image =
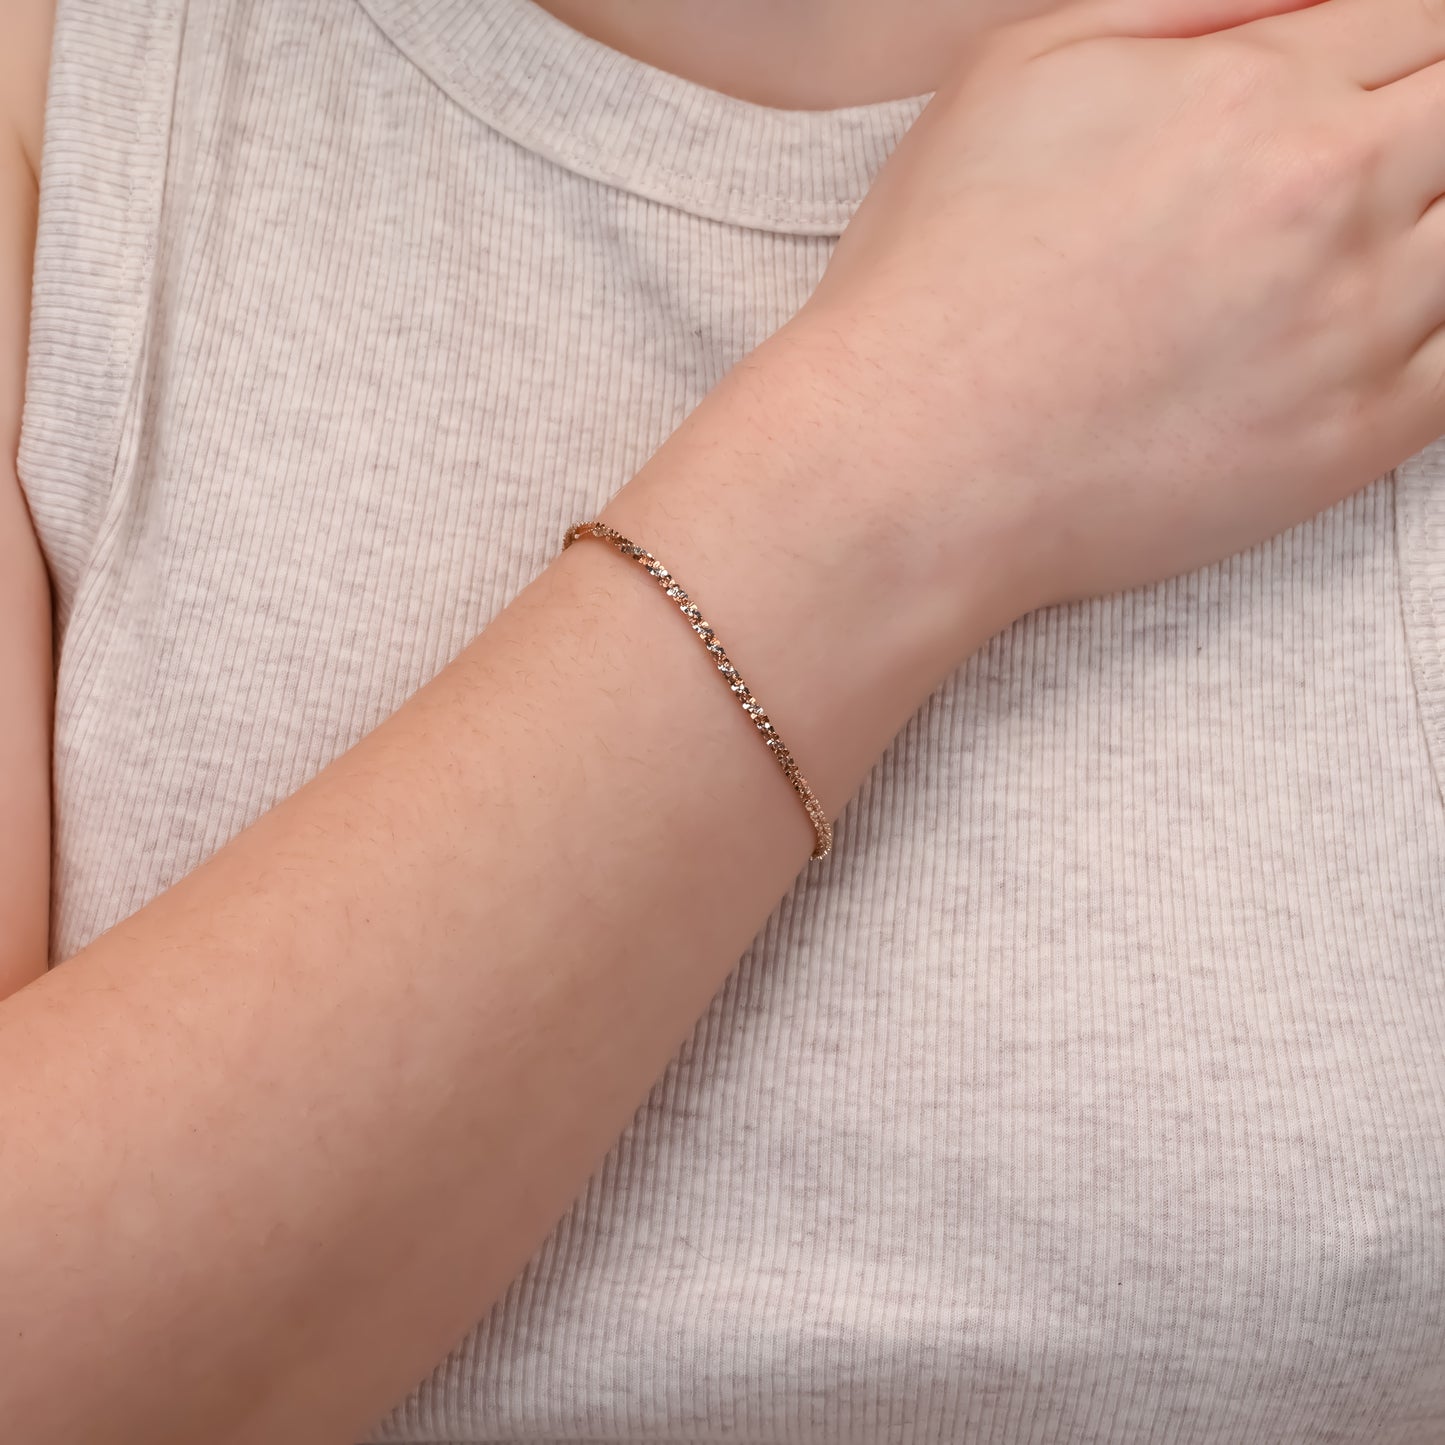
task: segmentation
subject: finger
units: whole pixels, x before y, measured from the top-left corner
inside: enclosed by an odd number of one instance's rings
[[[1400,461],[1417,454],[1445,434],[1445,323],[1426,336],[1405,368],[1395,389],[1395,400],[1412,424],[1400,441]]]
[[[1373,307],[1373,330],[1380,343],[1379,358],[1387,370],[1400,378],[1398,385],[1407,387],[1425,377],[1445,387],[1445,200],[1437,201],[1413,228],[1391,248],[1388,268],[1381,273],[1381,282]]]
[[[1368,106],[1373,120],[1383,127],[1382,187],[1391,211],[1417,222],[1445,191],[1445,61],[1439,61],[1360,100]],[[1441,254],[1441,268],[1445,272],[1445,253]]]
[[[1185,38],[1199,36],[1329,3],[1329,0],[1081,0],[1075,3],[1002,28],[1025,48],[1038,53],[1093,37]]]
[[[1303,13],[1261,18],[1249,27],[1259,35],[1281,43],[1298,53],[1302,47],[1365,89],[1374,91],[1445,59],[1445,6],[1430,0],[1326,0]]]
[[[1398,310],[1408,311],[1408,317],[1399,334],[1409,337],[1410,348],[1418,347],[1438,328],[1445,324],[1445,200],[1437,200],[1400,244],[1394,269],[1395,293],[1399,296]]]
[[[1411,241],[1422,248],[1422,253],[1432,258],[1445,286],[1445,195],[1441,195],[1424,213],[1416,225]]]
[[[1081,40],[1089,36],[1126,35],[1152,39],[1183,39],[1196,35],[1207,35],[1268,17],[1281,16],[1301,10],[1316,9],[1330,0],[1085,0],[1040,17],[1039,26],[1049,23],[1068,40]]]

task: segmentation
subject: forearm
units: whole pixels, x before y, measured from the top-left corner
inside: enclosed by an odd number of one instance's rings
[[[170,891],[0,1007],[0,1309],[7,1359],[0,1377],[0,1418],[30,1445],[64,1441],[348,1442],[423,1375],[499,1296],[571,1203],[805,860],[813,838],[801,806],[684,621],[637,566],[595,541],[565,551],[448,667],[386,723]],[[832,815],[933,684],[955,664],[960,623],[984,639],[1003,618],[952,604],[935,557],[908,580],[909,538],[859,480],[864,462],[819,389],[741,368],[602,514],[659,555],[705,609]]]

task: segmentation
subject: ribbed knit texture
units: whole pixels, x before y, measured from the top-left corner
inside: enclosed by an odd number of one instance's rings
[[[839,820],[834,857],[802,873],[573,1209],[495,1310],[369,1437],[375,1442],[965,1442],[969,1445],[1440,1445],[1445,1425],[1445,452],[1435,448],[1323,515],[1234,559],[1153,588],[1028,616],[992,641],[927,700]],[[566,525],[595,513],[731,365],[803,303],[842,227],[924,98],[815,115],[774,112],[714,94],[601,47],[521,0],[61,0],[48,126],[21,471],[60,593],[55,946],[58,961],[170,884],[371,728],[453,656],[557,551]]]

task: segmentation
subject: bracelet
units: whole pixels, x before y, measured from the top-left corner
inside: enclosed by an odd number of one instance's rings
[[[668,597],[673,599],[713,658],[718,669],[756,727],[803,804],[815,832],[816,844],[810,856],[813,860],[825,859],[832,847],[832,827],[821,804],[798,769],[794,759],[762,707],[745,682],[695,604],[656,557],[608,525],[595,521],[576,524],[568,529],[563,540],[564,551],[580,538],[593,537],[612,544],[620,553],[636,560],[658,583]]]

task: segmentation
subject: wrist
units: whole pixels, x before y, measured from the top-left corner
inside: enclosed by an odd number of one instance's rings
[[[774,339],[785,340],[826,398],[836,422],[832,443],[841,484],[873,505],[898,531],[899,543],[943,615],[952,618],[958,663],[995,633],[1042,603],[1040,527],[1030,438],[1011,433],[1038,430],[1034,425],[1020,426],[983,400],[986,390],[971,383],[967,350],[892,317],[834,303],[808,303]],[[946,357],[949,364],[931,364],[929,357]]]
[[[941,529],[929,497],[907,470],[907,448],[892,441],[881,405],[869,398],[853,359],[831,344],[825,330],[789,325],[740,362],[598,516],[656,554],[698,603],[778,727],[832,817],[892,737],[943,678],[1017,614],[997,553],[959,528]]]

